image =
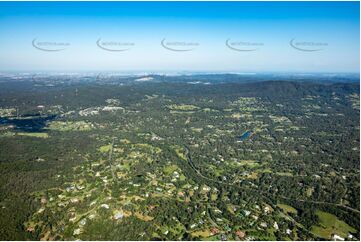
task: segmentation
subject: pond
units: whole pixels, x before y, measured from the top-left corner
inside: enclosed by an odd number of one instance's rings
[[[13,125],[15,130],[29,132],[41,132],[46,125],[47,122],[56,118],[56,115],[50,115],[46,116],[34,115],[36,116],[31,116],[11,117],[6,117],[0,118],[0,124]]]
[[[239,138],[240,141],[244,141],[245,140],[251,136],[253,132],[251,131],[247,131],[243,133]]]

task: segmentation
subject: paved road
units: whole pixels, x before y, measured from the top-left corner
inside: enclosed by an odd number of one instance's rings
[[[334,203],[318,201],[308,200],[299,199],[295,199],[287,197],[281,196],[281,198],[285,198],[284,199],[297,201],[309,203],[319,204],[323,204],[336,206],[341,207],[354,212],[359,213],[360,213],[360,211],[351,207],[346,206],[346,205]]]

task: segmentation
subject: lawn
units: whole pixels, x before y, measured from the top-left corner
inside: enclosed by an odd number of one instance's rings
[[[212,234],[210,230],[208,229],[204,229],[206,230],[199,230],[191,233],[192,237],[201,237],[205,238],[211,236]]]
[[[284,204],[277,204],[277,206],[281,208],[285,213],[297,214],[297,210],[291,206]]]
[[[255,167],[260,166],[260,162],[259,164],[256,160],[241,160],[237,163],[242,166]]]
[[[30,133],[24,132],[18,132],[17,135],[24,136],[34,137],[41,138],[47,138],[49,137],[47,133],[35,132],[28,132]]]
[[[346,238],[348,234],[349,233],[353,233],[358,232],[354,228],[350,226],[343,221],[339,220],[335,215],[325,212],[318,210],[317,209],[316,214],[319,217],[320,221],[318,226],[312,226],[312,230],[311,231],[318,236],[325,239],[331,239],[332,234],[336,234],[344,238]]]

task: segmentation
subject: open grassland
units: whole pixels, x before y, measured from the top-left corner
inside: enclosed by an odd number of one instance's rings
[[[327,240],[330,240],[333,234],[336,234],[344,238],[346,238],[347,237],[349,233],[355,233],[356,229],[350,226],[343,221],[339,220],[335,215],[325,212],[319,210],[315,213],[319,218],[320,221],[318,226],[313,226],[311,231],[320,237],[323,238]]]

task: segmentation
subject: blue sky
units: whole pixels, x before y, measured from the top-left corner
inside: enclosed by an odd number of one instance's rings
[[[353,2],[59,2],[0,2],[0,71],[171,71],[254,72],[359,72],[359,23],[359,2]],[[126,49],[126,51],[106,51],[95,44],[100,39],[99,45],[113,50]],[[174,51],[164,48],[161,44],[162,39],[170,49],[191,51]],[[44,51],[40,48],[47,50],[63,49],[59,51]],[[240,51],[230,49],[229,45]]]

